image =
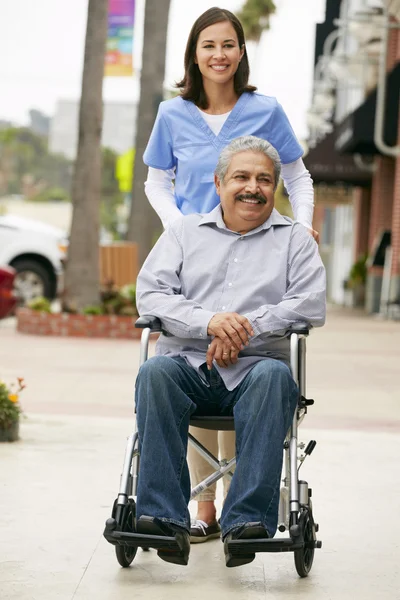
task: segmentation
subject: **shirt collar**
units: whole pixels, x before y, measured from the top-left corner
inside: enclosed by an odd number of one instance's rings
[[[249,235],[257,232],[261,230],[266,230],[272,227],[284,225],[292,225],[293,221],[287,217],[282,216],[274,207],[270,216],[263,224],[243,235]],[[221,206],[219,203],[211,212],[203,215],[198,225],[206,225],[215,224],[220,229],[231,231],[226,226],[223,220]]]

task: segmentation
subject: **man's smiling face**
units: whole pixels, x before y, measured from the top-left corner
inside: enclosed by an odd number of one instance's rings
[[[275,184],[274,165],[271,159],[261,152],[242,151],[233,156],[223,180],[215,175],[215,183],[217,192],[220,197],[225,225],[233,231],[244,233],[256,228],[265,222],[269,217],[274,207],[274,194]]]

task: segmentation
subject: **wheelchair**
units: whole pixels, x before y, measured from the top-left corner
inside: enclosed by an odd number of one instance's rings
[[[312,491],[307,482],[299,479],[299,470],[307,456],[312,453],[316,445],[316,441],[312,440],[306,445],[298,442],[298,428],[314,401],[305,397],[306,371],[305,359],[306,351],[306,339],[309,333],[309,326],[305,323],[296,323],[287,332],[290,342],[290,360],[292,375],[299,387],[299,398],[293,421],[285,439],[283,448],[284,458],[279,502],[278,531],[282,533],[288,532],[288,537],[278,536],[271,539],[241,539],[229,541],[228,547],[231,554],[236,555],[263,552],[293,552],[296,571],[300,577],[307,577],[312,567],[315,548],[321,548],[322,544],[316,537],[319,527],[314,520],[312,504]],[[118,563],[123,567],[129,567],[136,555],[138,548],[145,550],[162,548],[179,549],[179,541],[173,537],[137,534],[135,530],[136,506],[134,498],[136,494],[140,459],[138,445],[138,434],[136,430],[128,439],[120,482],[119,492],[112,509],[111,518],[107,519],[104,532],[105,539],[114,546]],[[205,460],[216,470],[191,490],[191,500],[195,498],[199,493],[223,477],[233,478],[232,469],[236,462],[236,457],[220,460],[211,453],[189,433],[189,441]],[[134,326],[142,329],[140,356],[140,366],[147,360],[150,334],[162,332],[161,321],[154,317],[140,317]],[[210,417],[192,415],[190,425],[199,428],[218,430],[234,430],[234,418],[225,416]]]

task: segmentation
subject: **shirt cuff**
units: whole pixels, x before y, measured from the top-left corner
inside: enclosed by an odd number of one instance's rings
[[[250,315],[254,315],[254,311],[253,313],[243,314],[248,320],[254,332],[254,334],[253,338],[255,338],[261,335],[266,334],[271,334],[275,331],[269,329],[269,328],[265,330],[261,327],[260,328],[259,322],[256,316],[251,317],[253,316]]]
[[[192,317],[189,330],[192,337],[196,339],[204,339],[208,337],[208,325],[210,321],[216,313],[214,312],[201,309],[193,311]]]
[[[254,332],[254,336],[252,337],[258,337],[262,333],[255,319],[248,317],[250,316],[245,314],[242,316],[245,316],[248,320]]]

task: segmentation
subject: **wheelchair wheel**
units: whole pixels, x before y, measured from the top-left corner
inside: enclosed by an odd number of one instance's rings
[[[128,503],[124,506],[121,521],[121,530],[130,533],[134,533],[135,528],[134,525],[135,524],[136,508],[134,500],[130,497]],[[124,545],[116,545],[115,549],[117,560],[120,565],[125,568],[130,566],[136,555],[137,551],[137,547],[132,547]]]
[[[303,578],[307,577],[312,567],[315,549],[315,533],[314,524],[311,511],[310,509],[306,509],[300,517],[300,523],[303,533],[304,544],[303,548],[294,551],[295,568],[299,576]]]

